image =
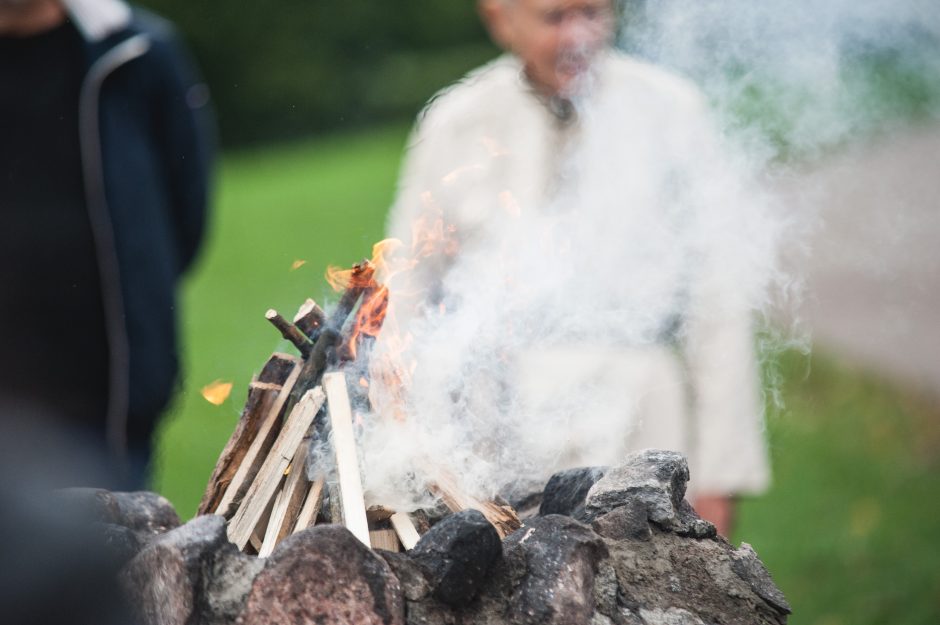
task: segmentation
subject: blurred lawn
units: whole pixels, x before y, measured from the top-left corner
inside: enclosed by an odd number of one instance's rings
[[[742,503],[736,540],[752,543],[795,608],[795,625],[940,624],[940,406],[816,354],[810,359],[791,352],[780,361],[781,389],[785,407],[769,418],[776,481],[769,495]],[[184,519],[193,514],[219,451],[234,427],[250,379],[274,349],[290,350],[262,317],[267,307],[276,307],[288,317],[308,295],[322,301],[328,294],[321,274],[328,263],[348,264],[368,254],[372,243],[382,237],[385,210],[391,200],[406,128],[396,127],[360,134],[334,137],[227,157],[223,164],[213,228],[201,264],[184,289],[185,389],[161,432],[154,487],[171,499]],[[212,406],[200,397],[198,389],[216,378],[236,383],[230,398],[220,406]],[[307,261],[300,269],[290,270],[295,260]]]

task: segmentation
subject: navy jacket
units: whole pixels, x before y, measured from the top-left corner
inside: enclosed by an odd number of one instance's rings
[[[149,457],[150,438],[157,418],[171,398],[178,376],[176,289],[181,275],[193,261],[202,237],[206,216],[214,129],[209,113],[207,89],[197,77],[171,26],[164,20],[112,0],[99,0],[90,15],[84,10],[90,2],[65,3],[86,41],[87,69],[80,97],[79,118],[84,180],[100,269],[110,353],[110,372],[107,441],[113,453],[138,465]]]

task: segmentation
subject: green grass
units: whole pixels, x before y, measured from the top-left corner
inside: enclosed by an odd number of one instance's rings
[[[782,408],[771,417],[769,427],[776,481],[767,496],[742,502],[736,540],[752,543],[797,611],[790,622],[798,625],[931,624],[940,622],[940,433],[940,407],[829,358],[788,353],[780,361]],[[248,382],[274,348],[288,349],[262,317],[269,306],[291,314],[308,295],[321,300],[327,293],[321,273],[328,263],[348,264],[367,254],[383,230],[384,214],[392,195],[406,129],[396,127],[373,132],[325,139],[227,157],[224,162],[212,233],[201,262],[184,291],[185,385],[177,405],[161,432],[154,487],[172,500],[183,518],[192,516],[219,451],[235,425]],[[200,387],[217,378],[236,383],[230,399],[213,407],[199,396]],[[292,272],[291,263],[300,258],[308,263]]]
[[[786,353],[778,364],[783,381],[780,390],[785,405],[768,420],[776,481],[767,496],[742,502],[735,539],[752,543],[795,608],[791,623],[811,625],[924,625],[940,623],[940,408],[936,400],[891,386],[879,379],[832,358]]]

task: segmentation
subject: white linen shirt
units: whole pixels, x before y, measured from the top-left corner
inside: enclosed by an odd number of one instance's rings
[[[566,262],[610,287],[601,290],[568,280],[559,307],[559,325],[590,317],[590,337],[575,323],[556,340],[528,346],[513,355],[513,386],[532,407],[559,402],[574,389],[592,386],[591,406],[583,406],[585,427],[572,427],[557,467],[546,467],[548,472],[569,466],[615,464],[626,452],[651,447],[677,450],[689,456],[691,473],[690,492],[709,494],[758,493],[767,487],[769,475],[748,298],[748,274],[738,270],[743,258],[730,252],[738,238],[736,216],[724,208],[744,205],[738,183],[724,161],[700,92],[680,78],[628,57],[612,53],[598,60],[590,93],[571,120],[564,121],[530,88],[519,60],[508,54],[477,70],[433,99],[414,130],[388,225],[389,236],[410,240],[413,222],[430,207],[440,212],[459,242],[457,259],[441,255],[423,262],[411,277],[411,292],[425,297],[459,265],[459,259],[498,246],[506,236],[508,219],[528,214],[557,214],[562,246],[567,232],[595,231],[601,243],[570,250]],[[677,334],[669,334],[677,314],[683,321]]]

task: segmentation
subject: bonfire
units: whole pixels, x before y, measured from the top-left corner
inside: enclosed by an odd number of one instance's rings
[[[395,275],[412,270],[424,258],[447,250],[450,243],[440,219],[418,222],[409,254],[392,256],[404,246],[392,238],[375,244],[372,257],[348,269],[328,268],[325,278],[341,296],[328,315],[312,298],[305,301],[290,322],[276,310],[267,310],[266,318],[299,354],[273,353],[250,384],[239,422],[221,453],[200,504],[198,514],[217,514],[226,518],[228,539],[244,552],[266,557],[283,538],[319,523],[344,524],[364,545],[393,551],[412,548],[429,528],[428,513],[422,510],[397,510],[381,505],[365,506],[356,429],[370,427],[371,419],[408,419],[405,398],[410,371],[406,363],[395,360],[399,350],[383,350],[381,367],[368,366],[372,348],[388,317],[391,281]],[[482,512],[503,538],[521,525],[516,513],[506,502],[483,500],[461,491],[447,466],[425,466],[428,488],[447,511],[455,512],[471,508]],[[375,412],[370,395],[372,375],[384,375],[382,387],[394,397],[382,400],[382,411]],[[329,448],[330,468],[309,465],[322,455],[311,454],[312,448]],[[395,327],[389,345],[405,343]]]

